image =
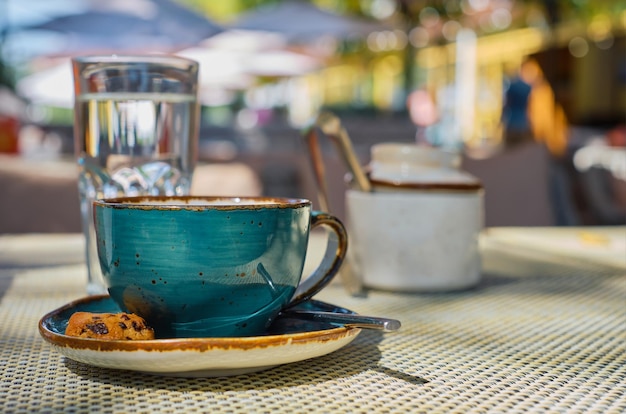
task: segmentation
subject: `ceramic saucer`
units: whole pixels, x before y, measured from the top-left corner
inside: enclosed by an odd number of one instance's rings
[[[70,316],[75,312],[80,311],[100,313],[121,311],[108,295],[87,297],[67,304],[45,315],[39,322],[39,331],[42,337],[64,356],[75,361],[103,368],[128,370],[166,376],[193,377],[207,377],[230,376],[260,371],[280,365],[322,356],[337,350],[350,343],[360,333],[360,329],[315,322],[283,318],[278,319],[265,335],[252,337],[224,338],[181,338],[132,341],[91,339],[68,336],[64,334]],[[346,309],[315,300],[311,300],[299,306],[306,309],[346,313],[355,313]]]

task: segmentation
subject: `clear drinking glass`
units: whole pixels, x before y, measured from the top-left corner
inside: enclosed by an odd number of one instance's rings
[[[96,251],[92,206],[93,199],[123,196],[152,195],[185,195],[189,193],[192,175],[197,159],[199,112],[197,97],[198,64],[194,61],[174,56],[155,55],[143,56],[78,56],[72,60],[75,89],[75,152],[80,169],[79,188],[83,231],[86,239],[86,257],[88,272],[88,294],[106,293]]]

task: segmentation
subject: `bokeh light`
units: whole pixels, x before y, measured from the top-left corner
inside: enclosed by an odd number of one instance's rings
[[[368,7],[363,7],[368,9],[372,16],[378,19],[383,20],[388,18],[392,16],[396,9],[396,4],[394,0],[372,0]]]
[[[422,27],[419,26],[412,29],[409,33],[409,41],[414,47],[418,48],[423,47],[428,45],[430,38],[428,31]]]
[[[440,21],[440,14],[435,8],[431,7],[424,7],[419,14],[419,20],[422,25],[427,28],[436,26]]]
[[[476,11],[483,11],[487,9],[490,5],[490,0],[468,0],[468,3],[471,8]]]
[[[611,31],[612,27],[612,23],[610,17],[605,14],[597,14],[590,23],[587,29],[587,34],[590,40],[594,42],[597,47],[604,50],[609,49],[614,45],[614,38]]]
[[[502,30],[506,29],[511,25],[512,21],[512,17],[511,12],[507,9],[502,7],[496,9],[491,13],[490,18],[490,22],[493,27],[497,30]]]
[[[589,51],[589,45],[586,39],[577,35],[570,40],[568,45],[568,49],[571,55],[578,58],[581,58],[587,55]]]
[[[442,29],[442,34],[446,40],[451,42],[455,40],[458,32],[462,29],[462,25],[458,21],[454,20],[450,20],[443,24]]]

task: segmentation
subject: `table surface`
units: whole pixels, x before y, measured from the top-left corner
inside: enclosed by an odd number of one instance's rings
[[[3,367],[0,373],[0,412],[272,412],[364,412],[585,412],[626,413],[626,227],[583,229],[528,228],[490,229],[482,237],[483,279],[478,288],[452,293],[399,293],[369,290],[365,297],[352,297],[336,281],[316,297],[361,313],[400,319],[403,325],[399,332],[385,333],[364,330],[352,343],[329,355],[236,377],[183,379],[104,369],[78,363],[60,355],[38,335],[37,323],[44,314],[85,294],[85,272],[82,236],[75,234],[0,236],[0,353]],[[565,247],[545,249],[549,237]],[[532,240],[544,240],[543,246]]]

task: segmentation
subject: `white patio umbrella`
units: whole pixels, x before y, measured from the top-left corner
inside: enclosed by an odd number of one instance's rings
[[[60,63],[27,76],[18,81],[16,88],[19,95],[33,103],[57,107],[68,108],[73,107],[73,98],[74,89],[71,64],[70,59],[62,59]]]
[[[316,58],[306,55],[282,49],[272,50],[249,51],[233,50],[199,47],[195,47],[179,51],[178,55],[198,61],[200,65],[200,74],[201,82],[208,82],[212,83],[221,76],[240,74],[248,76],[295,76],[307,73],[319,68],[322,62]]]
[[[209,48],[237,51],[249,51],[251,52],[263,50],[271,50],[282,49],[287,46],[287,39],[282,34],[265,31],[230,29],[224,31],[202,41],[199,45]]]
[[[302,75],[318,69],[323,63],[317,58],[283,49],[263,50],[268,45],[261,43],[254,47],[235,48],[209,47],[192,47],[176,52],[176,55],[199,61],[199,98],[201,103],[208,106],[225,104],[232,96],[232,91],[244,90],[252,86],[258,76],[285,77]],[[65,57],[58,64],[34,73],[18,81],[17,88],[19,95],[34,103],[52,106],[69,108],[73,107],[73,81],[70,59]]]
[[[227,53],[217,52],[204,53],[200,56],[191,49],[180,56],[192,58],[201,57],[199,79],[199,99],[202,104],[211,106],[225,104],[231,97],[231,91],[245,89],[254,82],[254,77],[244,72],[239,60],[232,59]],[[16,87],[18,95],[30,102],[39,105],[66,108],[73,108],[74,92],[73,78],[70,58],[63,58],[53,65],[33,73],[19,80]]]

